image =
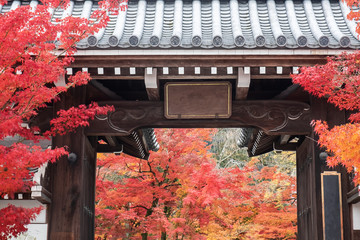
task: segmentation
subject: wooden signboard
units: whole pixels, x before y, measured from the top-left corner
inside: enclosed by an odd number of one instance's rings
[[[165,84],[164,92],[165,116],[168,119],[207,119],[226,118],[230,118],[231,114],[232,97],[231,82],[177,82],[175,83],[169,83]]]
[[[342,211],[341,188],[341,176],[339,172],[333,171],[326,171],[321,174],[322,200],[323,226],[323,232],[324,240],[343,240],[343,224]]]

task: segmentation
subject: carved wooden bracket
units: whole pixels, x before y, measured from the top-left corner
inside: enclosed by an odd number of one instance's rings
[[[256,127],[261,129],[266,133],[272,135],[284,134],[297,135],[303,135],[308,134],[311,130],[310,121],[312,120],[310,106],[305,103],[292,101],[270,100],[262,101],[234,101],[232,107],[232,116],[228,119],[199,119],[195,120],[181,119],[166,119],[164,116],[164,106],[163,102],[146,101],[127,101],[105,102],[98,103],[102,106],[106,104],[115,106],[115,111],[107,116],[99,116],[90,123],[90,127],[85,130],[88,135],[95,135],[102,136],[111,135],[124,136],[128,135],[135,129],[144,127],[161,128],[215,128],[234,127],[238,128],[243,127]]]

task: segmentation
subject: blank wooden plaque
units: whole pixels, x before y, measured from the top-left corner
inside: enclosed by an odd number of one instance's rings
[[[174,83],[167,83],[164,88],[165,98],[164,100],[165,114],[166,119],[205,119],[226,118],[230,118],[231,114],[232,91],[230,82],[178,82]]]
[[[321,174],[322,194],[322,201],[323,223],[323,228],[324,240],[343,240],[343,225],[342,212],[341,189],[341,174],[334,171],[326,171]]]

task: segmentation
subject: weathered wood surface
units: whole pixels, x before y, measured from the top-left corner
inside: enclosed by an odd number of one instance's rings
[[[324,171],[337,171],[341,173],[342,191],[341,197],[344,204],[347,200],[347,192],[349,191],[350,181],[347,173],[345,169],[340,167],[329,169],[324,161],[319,159],[319,154],[324,151],[324,149],[320,149],[316,142],[317,136],[313,131],[311,134],[302,144],[297,150],[297,188],[298,222],[298,239],[305,240],[323,239],[322,201],[321,190],[321,173]],[[311,104],[313,115],[313,119],[326,120],[329,124],[331,126],[344,123],[346,120],[344,111],[340,111],[333,106],[329,104],[323,99],[312,98]],[[351,239],[351,228],[349,207],[347,203],[342,205],[343,223],[343,239]]]
[[[236,90],[235,99],[238,100],[246,100],[247,98],[248,92],[250,87],[251,79],[250,73],[246,74],[244,73],[244,69],[240,67],[238,69],[238,73],[236,83]]]
[[[353,231],[352,240],[360,240],[360,230],[355,230]]]
[[[316,200],[316,188],[315,173],[314,175],[316,162],[312,158],[311,154],[313,144],[310,139],[306,139],[297,150],[296,154],[297,162],[297,208],[298,212],[297,216],[298,220],[298,239],[305,240],[322,239],[317,237],[318,235],[317,224],[316,207],[317,209]],[[320,193],[320,187],[319,190]]]
[[[107,116],[100,116],[90,123],[90,127],[86,128],[86,134],[92,136],[104,136],[109,135],[124,136],[128,135],[134,130],[142,127],[165,128],[205,128],[242,127],[258,127],[268,134],[274,134],[305,135],[311,132],[310,121],[313,119],[309,105],[301,102],[270,100],[264,101],[235,101],[232,105],[232,114],[230,118],[226,119],[166,119],[164,115],[164,103],[152,101],[124,101],[104,102],[98,103],[101,105],[113,105],[116,110]],[[207,108],[212,106],[203,106]]]
[[[227,118],[231,117],[231,110],[232,94],[231,83],[226,81],[220,82],[170,82],[165,84],[164,91],[165,117],[168,119],[201,119],[206,118],[210,119]]]
[[[77,154],[77,161],[73,163],[69,162],[68,157],[63,157],[49,166],[52,201],[50,205],[49,214],[48,239],[55,240],[73,240],[94,239],[94,216],[95,184],[96,153],[84,133],[84,129],[78,129],[75,133],[53,138],[53,147],[57,147],[68,146],[68,151]],[[74,105],[78,105],[85,100],[85,92],[82,87],[71,90],[61,101],[57,103],[55,109],[64,108]]]
[[[183,66],[181,67],[227,67],[234,66],[232,67],[245,66],[271,66],[269,67],[278,66],[288,67],[295,66],[306,66],[326,63],[326,55],[259,55],[208,55],[204,56],[200,55],[154,55],[150,56],[140,55],[110,55],[96,56],[91,55],[87,56],[76,56],[76,60],[72,65],[72,67],[121,67],[175,67]]]
[[[350,204],[355,204],[359,202],[360,202],[360,186],[356,186],[358,187],[355,187],[350,191],[347,193],[348,201],[346,201]]]
[[[144,79],[146,90],[148,95],[148,99],[151,101],[160,101],[159,84],[157,72],[157,68],[153,68],[152,71],[152,73],[147,73],[147,69],[145,72]]]

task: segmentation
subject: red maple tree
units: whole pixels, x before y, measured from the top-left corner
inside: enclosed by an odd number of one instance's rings
[[[31,147],[23,144],[22,140],[31,140],[36,142],[45,137],[38,134],[39,130],[36,126],[28,127],[24,123],[29,122],[43,108],[54,101],[58,100],[60,95],[73,87],[86,84],[90,79],[89,73],[79,72],[68,78],[65,85],[58,86],[57,82],[65,73],[65,69],[73,60],[72,56],[76,50],[74,45],[82,39],[104,27],[108,20],[105,8],[101,8],[93,13],[93,20],[71,17],[52,19],[52,11],[57,8],[67,8],[69,0],[64,1],[54,0],[43,0],[36,6],[21,6],[8,12],[0,14],[0,93],[0,141],[9,136],[16,136],[21,140],[10,146],[0,146],[0,197],[7,195],[11,198],[17,192],[27,191],[32,183],[24,180],[32,176],[30,169],[36,168],[49,161],[54,161],[62,155],[67,154],[66,148],[48,149],[44,151],[38,146]],[[106,114],[112,107],[99,107],[95,103],[88,106],[79,106],[58,112],[58,117],[51,121],[52,127],[45,135],[48,137],[72,131],[77,127],[87,125],[87,121],[97,114]],[[0,239],[6,239],[11,236],[15,237],[25,230],[24,225],[29,223],[40,209],[22,209],[10,205],[6,208],[0,209]],[[115,1],[111,1],[106,6],[111,9],[114,5]],[[0,0],[1,5],[7,4],[7,0]]]
[[[302,68],[300,74],[292,76],[294,83],[298,83],[306,90],[318,97],[326,98],[328,102],[333,104],[341,110],[347,110],[352,112],[349,118],[349,123],[334,127],[330,130],[328,124],[324,121],[313,121],[314,129],[319,135],[319,144],[327,149],[330,154],[326,161],[331,168],[339,164],[347,168],[348,172],[354,172],[355,176],[354,181],[356,185],[360,183],[359,173],[360,165],[360,149],[359,145],[360,133],[360,97],[359,93],[360,79],[360,51],[351,53],[342,53],[340,56],[330,57],[325,65],[320,65],[312,67]]]
[[[334,127],[330,129],[326,121],[321,121],[317,120],[313,121],[314,130],[319,136],[318,142],[320,146],[326,148],[330,155],[327,159],[328,166],[333,167],[337,165],[342,165],[350,172],[355,173],[354,182],[356,185],[360,184],[360,149],[359,145],[360,135],[360,99],[359,95],[360,77],[360,51],[349,53],[344,52],[338,56],[328,57],[326,65],[319,65],[312,67],[301,68],[301,74],[293,76],[293,82],[299,84],[306,90],[317,97],[326,98],[328,102],[333,104],[341,110],[346,110],[352,113],[349,118],[349,123]],[[356,33],[360,34],[360,12],[359,10],[360,0],[343,0],[351,8],[347,18],[357,23]]]
[[[294,239],[296,230],[296,207],[294,203],[295,185],[294,178],[278,172],[273,168],[264,168],[260,170],[253,161],[243,169],[235,168],[218,168],[215,161],[209,152],[211,139],[214,129],[164,129],[156,131],[161,146],[159,151],[151,153],[149,160],[144,160],[124,155],[102,155],[98,160],[96,210],[96,231],[98,239],[242,239],[257,235],[265,238]]]

